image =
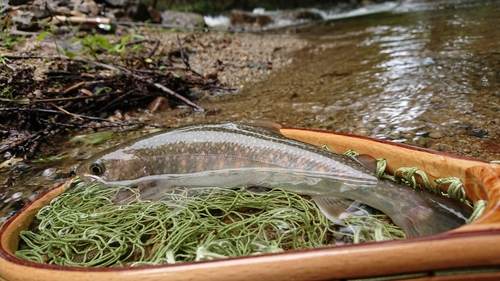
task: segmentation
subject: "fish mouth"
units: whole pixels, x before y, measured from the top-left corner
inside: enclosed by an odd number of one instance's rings
[[[77,172],[77,175],[82,181],[87,182],[98,182],[99,180],[98,178],[93,175],[89,174],[78,174]]]
[[[90,173],[86,172],[86,168],[83,164],[76,169],[76,174],[82,181],[87,182],[102,182],[102,179],[99,177]]]

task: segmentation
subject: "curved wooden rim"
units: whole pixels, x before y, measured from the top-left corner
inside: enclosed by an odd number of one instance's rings
[[[35,277],[41,280],[69,279],[74,280],[89,280],[97,278],[101,280],[156,280],[168,278],[174,280],[199,279],[201,275],[206,280],[239,280],[263,278],[276,280],[305,279],[356,278],[418,272],[472,266],[500,266],[500,247],[496,247],[500,239],[500,166],[478,160],[385,141],[345,134],[322,131],[299,129],[281,129],[285,136],[318,145],[327,145],[334,151],[340,153],[352,148],[361,153],[367,153],[377,158],[384,157],[388,160],[390,171],[399,166],[416,166],[428,173],[431,180],[438,177],[455,176],[462,178],[471,200],[486,199],[489,203],[485,212],[479,220],[450,232],[427,237],[403,240],[294,251],[289,252],[202,262],[131,268],[86,268],[66,266],[45,265],[21,260],[13,255],[19,241],[19,231],[27,228],[37,211],[65,190],[64,183],[52,189],[24,208],[0,228],[0,277],[9,280],[24,280],[28,277]]]

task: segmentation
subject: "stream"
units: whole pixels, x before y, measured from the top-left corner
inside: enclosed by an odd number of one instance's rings
[[[209,116],[189,116],[180,124],[258,119],[272,120],[285,126],[324,129],[384,139],[487,160],[500,160],[500,1],[435,1],[407,0],[390,12],[328,21],[294,28],[294,35],[283,32],[282,36],[298,36],[310,42],[309,47],[295,53],[291,64],[272,73],[267,80],[256,83],[250,82],[240,94],[221,95],[212,100],[206,99],[198,103],[206,109],[220,108],[220,113]],[[23,175],[11,186],[0,190],[0,223],[55,184],[64,180],[74,166],[102,147],[82,148],[75,145],[68,145],[72,148],[53,152],[59,154],[65,152],[74,156],[62,161],[44,164],[31,164],[19,169]],[[5,171],[0,173],[0,182],[7,182],[9,178],[17,176]],[[115,140],[104,145],[108,146],[120,140]],[[61,141],[63,147],[67,147],[65,142]],[[166,118],[160,114],[156,118]]]

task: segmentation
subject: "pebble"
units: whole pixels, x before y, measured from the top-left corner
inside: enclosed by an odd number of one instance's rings
[[[488,130],[477,128],[471,128],[467,133],[468,135],[477,137],[481,138],[487,134],[488,134]]]
[[[429,134],[429,137],[435,139],[439,139],[445,137],[445,134],[441,132],[433,132]]]
[[[390,131],[385,134],[387,138],[394,140],[396,139],[400,139],[402,134],[401,133],[400,131],[396,130],[392,131]]]

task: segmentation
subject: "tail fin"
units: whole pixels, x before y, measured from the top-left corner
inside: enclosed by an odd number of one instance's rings
[[[429,203],[427,206],[419,205],[408,210],[408,212],[397,214],[391,217],[396,224],[401,227],[408,237],[418,237],[432,235],[445,232],[459,227],[465,224],[472,213],[472,209],[464,204],[452,199],[447,198],[434,193],[429,192]],[[419,192],[427,192],[422,190]]]

